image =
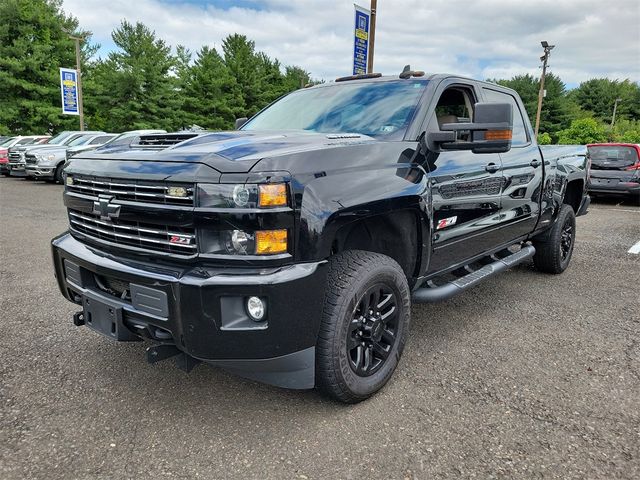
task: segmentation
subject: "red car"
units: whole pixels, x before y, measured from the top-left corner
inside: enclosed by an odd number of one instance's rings
[[[591,167],[589,193],[593,196],[601,194],[611,194],[632,196],[640,203],[640,145],[623,143],[604,143],[602,144],[591,144],[587,145],[591,160]]]

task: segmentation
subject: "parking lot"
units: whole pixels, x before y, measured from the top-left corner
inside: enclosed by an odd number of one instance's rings
[[[145,343],[116,344],[70,322],[77,307],[63,299],[58,290],[51,269],[49,239],[65,230],[67,222],[61,198],[62,186],[0,177],[1,232],[0,397],[0,479],[44,478],[103,479],[138,478],[397,478],[490,477],[640,478],[640,256],[627,252],[640,238],[640,208],[610,198],[593,203],[589,215],[578,219],[578,237],[571,268],[561,276],[542,275],[527,263],[480,285],[465,294],[442,304],[414,306],[410,338],[400,366],[390,384],[374,398],[352,407],[334,403],[313,392],[287,391],[244,380],[203,364],[187,375],[170,361],[150,365],[145,362]]]

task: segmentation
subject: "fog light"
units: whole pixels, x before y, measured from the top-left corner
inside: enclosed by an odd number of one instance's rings
[[[74,181],[73,177],[67,176],[66,179],[66,185],[72,186],[73,184],[74,186]]]
[[[247,311],[252,320],[258,322],[263,320],[265,315],[266,309],[264,302],[258,297],[253,296],[248,298],[246,306],[247,306]]]

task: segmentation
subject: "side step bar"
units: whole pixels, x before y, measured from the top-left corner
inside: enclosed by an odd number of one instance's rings
[[[429,303],[446,300],[468,289],[489,277],[508,269],[531,258],[535,253],[535,248],[531,245],[524,247],[517,252],[496,260],[470,273],[441,286],[420,288],[413,293],[412,298],[414,303]]]

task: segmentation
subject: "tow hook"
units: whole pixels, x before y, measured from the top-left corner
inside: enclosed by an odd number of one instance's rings
[[[176,357],[176,366],[182,370],[188,373],[197,365],[202,362],[201,361],[181,351],[174,344],[159,344],[147,348],[146,352],[147,356],[147,361],[152,364],[172,357]]]
[[[82,311],[80,311],[73,314],[73,322],[75,326],[81,326],[85,325],[84,314]]]

